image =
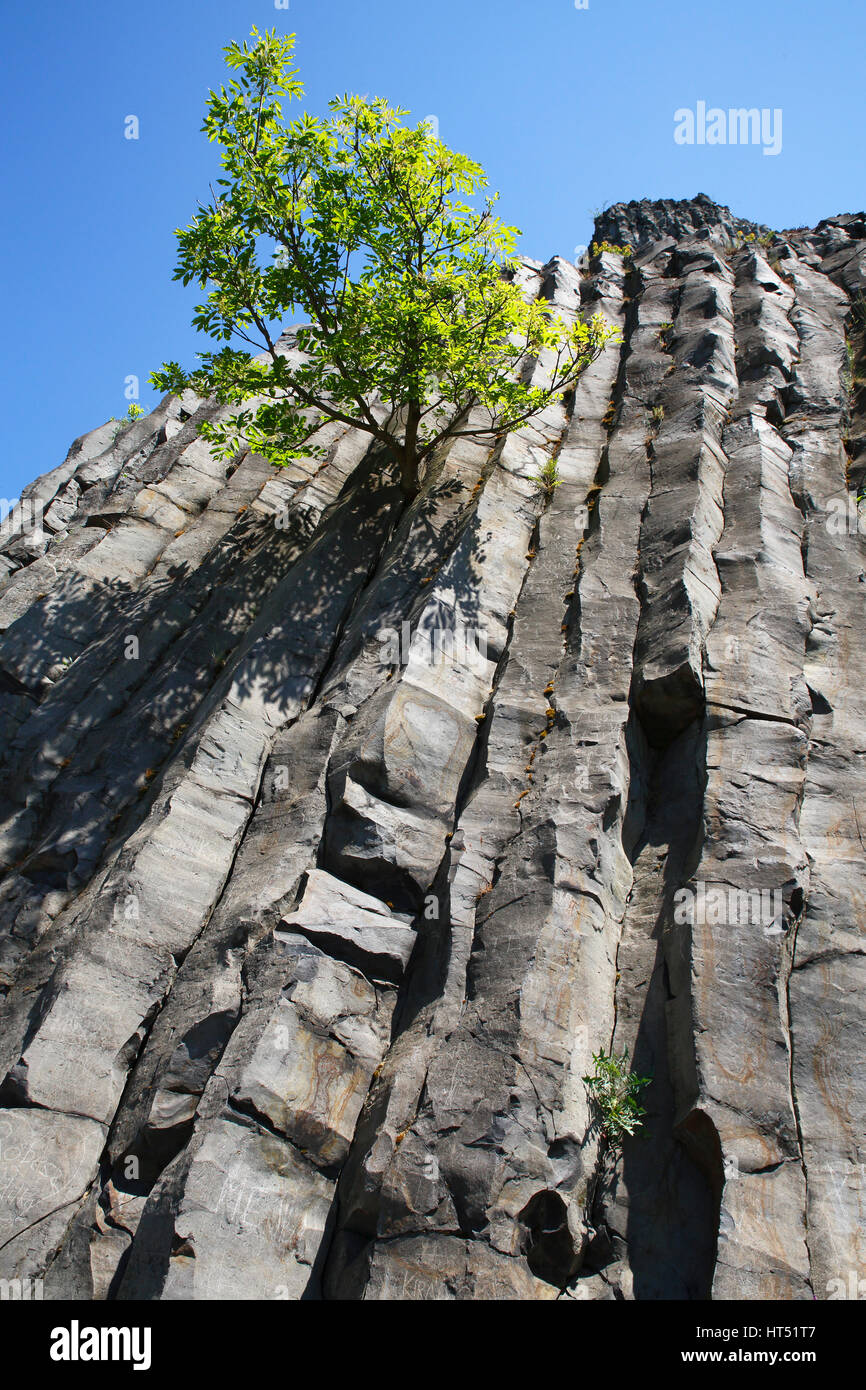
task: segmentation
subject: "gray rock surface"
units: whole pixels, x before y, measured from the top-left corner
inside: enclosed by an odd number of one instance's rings
[[[75,442],[66,461],[26,489],[0,538],[0,1277],[43,1279],[46,1299],[822,1299],[865,1274],[866,913],[866,553],[856,499],[866,483],[866,219],[861,213],[774,235],[701,197],[617,205],[598,218],[596,238],[634,252],[601,251],[582,272],[562,259],[523,263],[519,282],[567,315],[600,310],[623,332],[564,401],[505,442],[461,440],[431,462],[419,497],[407,508],[384,457],[353,431],[323,430],[326,458],[280,470],[248,452],[218,463],[197,434],[219,408],[186,393],[127,425],[110,422]],[[606,1141],[583,1080],[598,1049],[616,1048],[650,1081],[643,1132],[616,1149]],[[545,498],[533,476],[555,454],[563,483]]]

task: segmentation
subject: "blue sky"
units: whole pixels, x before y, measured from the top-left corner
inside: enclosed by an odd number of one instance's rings
[[[190,364],[201,347],[188,323],[197,296],[172,281],[175,227],[186,224],[216,171],[217,155],[199,131],[207,92],[223,80],[222,47],[256,27],[297,33],[296,56],[306,88],[304,107],[323,114],[330,96],[347,91],[380,95],[412,112],[413,121],[435,114],[441,139],[482,163],[501,196],[499,214],[522,229],[521,251],[542,260],[590,240],[593,210],[625,198],[710,195],[739,214],[776,228],[807,224],[864,206],[866,8],[846,0],[734,0],[708,5],[696,0],[590,0],[584,10],[568,0],[296,0],[279,9],[274,0],[150,0],[136,5],[107,0],[40,0],[3,7],[0,35],[6,65],[2,94],[5,206],[0,224],[6,281],[2,372],[6,437],[0,465],[0,496],[14,498],[25,483],[61,462],[75,436],[126,410],[125,380],[138,375],[145,409],[156,401],[146,376],[167,357]],[[677,145],[673,112],[702,102],[725,109],[742,106],[783,110],[782,152],[767,157],[759,146]],[[123,138],[128,115],[139,117],[139,140]]]

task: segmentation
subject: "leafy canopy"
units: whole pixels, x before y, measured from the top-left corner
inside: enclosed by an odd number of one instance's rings
[[[224,347],[200,354],[201,366],[189,373],[171,361],[150,378],[157,389],[179,391],[187,387],[239,409],[202,429],[220,455],[231,456],[242,441],[277,464],[320,452],[313,437],[322,424],[335,420],[370,432],[398,463],[405,493],[417,491],[419,467],[446,438],[502,434],[531,418],[569,387],[614,334],[601,317],[565,323],[544,299],[528,303],[514,282],[516,230],[492,215],[496,198],[485,196],[480,212],[468,202],[488,186],[482,168],[440,141],[426,122],[410,129],[401,122],[407,111],[349,94],[329,102],[330,116],[283,119],[283,103],[303,95],[297,69],[291,65],[294,38],[252,30],[251,43],[232,43],[224,50],[232,81],[209,95],[203,131],[222,148],[222,174],[210,205],[200,205],[189,227],[178,231],[179,256],[174,278],[209,290],[192,323]],[[276,346],[282,321],[300,311],[308,320],[296,333],[297,354]],[[551,358],[545,386],[528,384],[529,367],[543,351]],[[229,344],[238,339],[257,352]]]

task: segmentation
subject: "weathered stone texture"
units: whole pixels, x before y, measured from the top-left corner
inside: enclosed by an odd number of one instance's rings
[[[66,461],[28,488],[0,535],[0,1276],[43,1278],[46,1297],[89,1299],[811,1299],[866,1273],[864,918],[866,911],[866,558],[855,499],[866,483],[866,220],[861,213],[773,237],[705,199],[618,205],[599,218],[596,237],[635,252],[602,251],[582,271],[563,260],[522,263],[520,285],[567,315],[601,310],[623,335],[586,372],[574,393],[506,441],[459,441],[431,462],[419,498],[406,507],[386,458],[360,434],[328,426],[325,461],[278,470],[249,452],[218,463],[197,434],[218,408],[187,393],[128,425],[108,424],[75,442]],[[598,1049],[614,1047],[650,1077],[644,1133],[614,1150],[605,1142],[583,1080]],[[534,475],[555,454],[562,483],[546,498]]]

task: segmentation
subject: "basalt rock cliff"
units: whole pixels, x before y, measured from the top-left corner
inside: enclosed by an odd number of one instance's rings
[[[558,408],[503,442],[460,442],[435,460],[410,506],[369,437],[331,429],[325,459],[279,470],[249,452],[219,463],[197,434],[215,403],[171,396],[133,423],[101,425],[25,492],[0,542],[0,989],[0,1278],[41,1280],[45,1299],[823,1299],[865,1274],[864,1185],[866,1094],[866,557],[856,502],[864,480],[866,221],[861,213],[773,236],[704,199],[615,206],[597,221],[601,250],[579,268],[558,257],[521,268],[526,294],[547,296],[565,316],[598,309],[623,331]],[[609,1143],[583,1078],[610,1047],[650,1078],[643,1129],[619,1148]],[[562,482],[547,497],[534,475],[555,454]]]

